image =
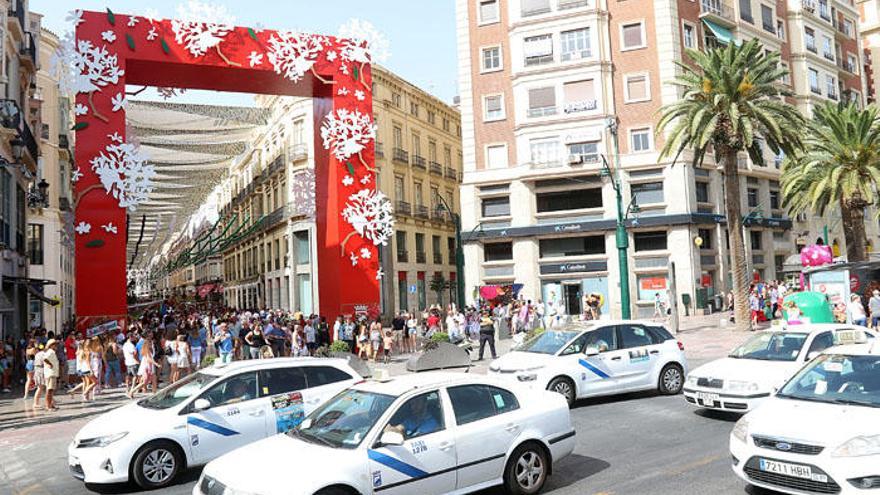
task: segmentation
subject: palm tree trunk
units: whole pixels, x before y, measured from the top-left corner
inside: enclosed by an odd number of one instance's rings
[[[724,176],[726,213],[730,249],[731,267],[734,301],[735,323],[737,330],[746,331],[750,330],[750,313],[748,301],[748,290],[747,263],[743,235],[743,219],[741,211],[741,198],[736,151],[728,148],[718,149],[721,157],[724,169]]]
[[[866,246],[866,234],[864,220],[864,201],[859,199],[848,199],[841,198],[840,202],[842,222],[846,246],[847,258],[848,262],[867,261]]]

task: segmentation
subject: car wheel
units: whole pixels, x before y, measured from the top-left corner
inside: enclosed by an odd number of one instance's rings
[[[137,485],[144,489],[153,489],[166,486],[171,483],[183,466],[183,458],[177,445],[168,441],[157,441],[148,444],[137,453],[132,464],[132,476]]]
[[[666,395],[676,395],[680,393],[683,387],[684,381],[683,369],[678,364],[667,364],[661,371],[659,379],[658,389],[661,394]]]
[[[516,448],[509,460],[504,476],[506,492],[513,495],[530,495],[538,493],[542,488],[547,478],[549,470],[549,465],[545,451],[538,445],[534,443],[526,443]]]
[[[332,486],[330,487],[324,488],[315,493],[315,495],[358,495],[358,493],[353,489],[347,487],[339,486]]]
[[[547,390],[559,393],[565,398],[570,407],[573,405],[576,397],[574,384],[570,379],[563,377],[556,377],[548,384]]]

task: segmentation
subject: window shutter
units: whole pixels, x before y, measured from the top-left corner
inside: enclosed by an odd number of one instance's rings
[[[555,107],[555,92],[553,87],[547,87],[543,88],[538,88],[529,90],[529,109],[537,109],[551,107]]]
[[[633,24],[631,25],[627,25],[623,27],[624,47],[626,48],[639,46],[643,45],[642,36],[642,24]]]
[[[628,96],[630,100],[639,99],[643,99],[647,97],[647,91],[646,76],[634,76],[627,79]]]
[[[595,98],[594,87],[594,80],[589,80],[566,83],[564,85],[564,96],[566,104],[577,103],[596,99]]]

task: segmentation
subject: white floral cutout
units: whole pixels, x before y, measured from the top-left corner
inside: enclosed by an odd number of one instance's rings
[[[363,259],[371,259],[372,257],[372,252],[367,248],[365,247],[360,249],[360,257]]]
[[[361,178],[359,182],[364,185],[369,184],[371,180],[371,176],[368,174]]]
[[[381,280],[383,277],[384,279],[384,272],[381,267],[377,269],[377,271],[375,277],[376,280]]]
[[[363,114],[357,110],[351,111],[343,108],[327,115],[320,129],[324,148],[332,151],[337,160],[343,161],[364,150],[367,144],[374,140],[376,136],[376,127],[368,114]]]
[[[113,112],[117,112],[124,109],[126,107],[127,103],[124,93],[120,92],[111,98],[112,110]]]
[[[153,26],[148,32],[146,37],[147,41],[153,41],[158,37],[158,33],[157,30],[155,26]]]
[[[340,96],[346,96],[351,93],[350,92],[348,88],[342,87],[338,89],[337,94]]]
[[[349,70],[347,65],[343,63],[344,64],[340,64],[339,69],[340,72],[345,75],[349,75]]]
[[[83,16],[83,9],[74,9],[76,10],[69,11],[64,21],[73,23],[74,27],[76,27],[84,21]]]
[[[70,66],[73,70],[73,79],[70,83],[72,91],[78,93],[91,93],[109,85],[115,85],[124,74],[124,70],[120,69],[118,65],[118,56],[109,52],[105,46],[97,47],[87,40],[79,40],[76,50],[71,54]]]
[[[225,7],[212,5],[195,0],[191,0],[185,5],[179,5],[177,10],[178,19],[172,20],[172,29],[175,34],[175,41],[180,44],[195,57],[200,57],[205,55],[209,49],[217,47],[229,33],[233,31],[235,19]]]
[[[74,108],[74,112],[76,116],[86,115],[88,112],[88,107],[81,103],[77,103]]]
[[[389,57],[389,42],[385,36],[369,22],[357,19],[351,19],[339,28],[338,32],[342,45],[341,56],[343,60],[361,64],[368,63],[372,61],[383,62]]]
[[[101,33],[101,39],[109,43],[113,43],[116,39],[116,35],[114,31],[110,30],[106,30]]]
[[[84,175],[81,171],[79,167],[77,167],[72,171],[71,178],[71,182],[75,183],[79,181]]]
[[[333,62],[336,60],[337,56],[337,52],[332,50],[326,53],[326,58],[329,62]]]
[[[160,18],[160,14],[156,8],[150,7],[143,11],[143,17],[152,25],[156,20]]]
[[[118,230],[116,226],[111,222],[101,226],[106,232],[114,234],[114,235],[118,233]]]
[[[147,200],[154,187],[153,180],[156,174],[154,167],[147,164],[147,157],[136,144],[123,142],[117,132],[110,136],[112,143],[90,161],[93,170],[98,176],[106,192],[118,200],[120,207],[135,210],[138,204]]]
[[[358,264],[359,260],[358,256],[356,254],[352,252],[349,256],[352,266],[356,266]]]
[[[365,95],[364,91],[360,90],[356,90],[354,93],[355,98],[359,101],[364,101],[365,99]]]
[[[298,82],[308,71],[312,69],[318,57],[329,41],[327,37],[318,35],[293,31],[279,32],[269,38],[268,59],[276,73],[294,82]]]
[[[353,178],[349,175],[345,175],[342,179],[342,184],[347,187],[351,186],[354,182],[354,178]]]
[[[79,235],[84,235],[88,234],[91,230],[91,225],[85,221],[81,221],[76,225],[75,230]]]
[[[107,135],[108,139],[109,139],[114,142],[118,143],[122,143],[123,142],[123,138],[122,137],[118,132],[114,132],[113,134]]]
[[[344,218],[360,236],[376,245],[387,245],[388,239],[393,235],[394,217],[391,202],[380,190],[363,189],[349,196],[347,203],[341,214]]]
[[[255,51],[253,51],[249,54],[248,59],[250,67],[254,67],[258,65],[262,65],[264,55]]]
[[[133,15],[129,17],[127,24],[128,27],[135,27],[140,20],[137,16]]]

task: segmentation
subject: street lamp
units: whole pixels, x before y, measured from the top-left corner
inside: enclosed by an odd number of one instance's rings
[[[31,186],[27,199],[29,208],[37,208],[39,207],[44,208],[48,207],[48,193],[49,183],[43,178],[41,178],[40,182],[34,186]]]
[[[631,319],[631,308],[628,261],[627,255],[628,245],[628,236],[625,224],[626,218],[630,212],[637,213],[639,207],[633,201],[624,211],[622,193],[622,185],[620,175],[618,130],[617,119],[609,116],[606,120],[606,126],[612,137],[614,168],[613,176],[611,168],[603,155],[602,164],[603,168],[599,176],[609,178],[615,191],[617,212],[616,231],[616,244],[618,251],[618,255],[620,278],[621,305],[622,319]]]
[[[464,281],[464,257],[462,244],[461,227],[461,219],[459,214],[454,212],[443,197],[438,194],[437,196],[438,200],[437,209],[445,209],[452,219],[454,223],[456,242],[455,265],[456,263],[456,285],[457,303],[459,308],[463,307],[465,298]]]

